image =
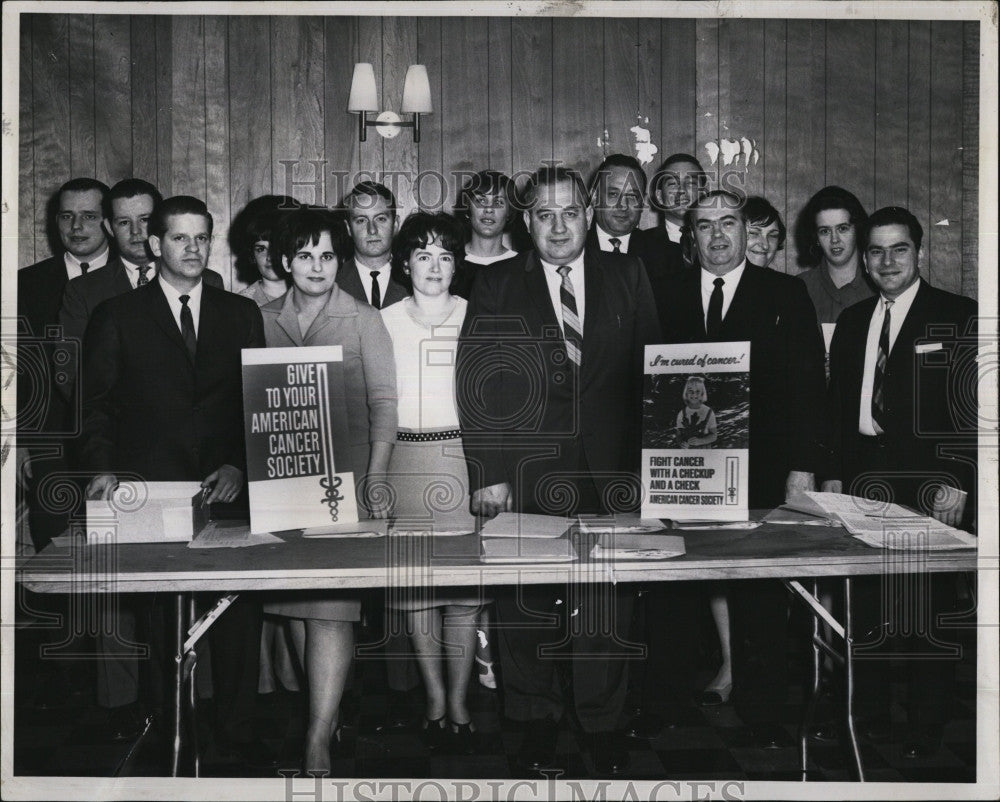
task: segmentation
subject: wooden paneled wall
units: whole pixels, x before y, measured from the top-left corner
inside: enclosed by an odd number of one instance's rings
[[[908,206],[925,225],[930,279],[938,286],[976,296],[977,264],[979,35],[977,22],[704,19],[609,19],[445,17],[254,17],[31,14],[22,17],[20,70],[20,261],[23,266],[48,255],[44,207],[51,193],[70,176],[93,175],[108,183],[133,175],[155,181],[165,195],[186,193],[205,198],[218,223],[212,265],[235,283],[224,235],[228,221],[254,196],[285,192],[306,201],[333,204],[361,173],[385,174],[405,206],[450,207],[456,194],[454,172],[493,168],[514,174],[553,157],[589,172],[607,152],[634,152],[633,125],[647,127],[658,150],[650,171],[670,152],[693,152],[709,167],[706,143],[747,138],[755,153],[716,175],[769,197],[791,227],[806,198],[827,183],[851,188],[869,210],[892,203]],[[353,63],[372,61],[385,108],[398,110],[406,67],[414,62],[428,65],[435,111],[424,119],[419,146],[405,129],[396,139],[383,139],[371,130],[365,143],[357,141],[356,117],[345,112]],[[790,242],[777,268],[797,273],[794,245]]]

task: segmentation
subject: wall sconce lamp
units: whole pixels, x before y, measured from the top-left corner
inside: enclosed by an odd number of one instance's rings
[[[420,115],[432,113],[431,94],[426,66],[417,64],[409,66],[405,77],[401,108],[402,113],[412,113],[412,120],[403,121],[394,111],[383,111],[373,120],[368,118],[369,112],[379,112],[378,96],[372,63],[355,63],[347,112],[359,114],[359,141],[366,141],[367,126],[374,126],[382,137],[391,138],[397,136],[401,128],[412,127],[414,142],[420,143]]]

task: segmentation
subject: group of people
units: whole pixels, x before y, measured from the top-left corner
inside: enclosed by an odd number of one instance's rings
[[[817,192],[799,216],[795,232],[800,258],[812,268],[797,278],[769,268],[788,233],[779,213],[767,200],[711,189],[708,175],[690,154],[671,155],[649,181],[635,158],[617,153],[603,160],[589,181],[563,166],[541,166],[519,191],[505,174],[487,170],[465,180],[453,214],[414,211],[402,221],[393,192],[375,181],[357,183],[334,211],[273,197],[250,219],[239,254],[260,276],[237,296],[208,268],[214,221],[203,201],[183,195],[165,199],[147,182],[130,177],[110,189],[91,178],[72,179],[57,192],[54,221],[65,253],[18,271],[18,301],[24,335],[42,336],[55,325],[82,342],[82,366],[51,390],[42,420],[27,436],[24,489],[36,549],[64,529],[67,517],[45,499],[46,477],[76,470],[87,477],[86,497],[107,497],[122,477],[202,481],[209,503],[238,506],[246,490],[239,353],[245,348],[332,345],[343,347],[350,453],[360,509],[370,516],[425,521],[452,530],[505,511],[568,515],[637,511],[644,347],[653,343],[750,342],[750,508],[771,508],[811,488],[862,493],[872,483],[947,523],[972,527],[975,504],[975,386],[920,355],[969,343],[977,304],[926,283],[922,225],[905,208],[885,207],[868,216],[854,194],[835,186]],[[386,590],[378,614],[402,622],[404,636],[387,638],[389,690],[406,695],[414,661],[427,694],[421,728],[430,749],[475,750],[474,728],[466,700],[485,604],[493,605],[505,714],[525,727],[518,762],[528,772],[557,768],[555,732],[570,703],[600,775],[626,773],[630,757],[622,737],[651,738],[682,720],[691,705],[733,703],[762,748],[784,745],[779,716],[787,689],[787,596],[778,581],[664,582],[644,586],[645,627],[635,628],[636,593],[625,583]],[[363,601],[355,592],[243,594],[210,631],[218,739],[257,765],[270,759],[253,727],[263,615],[286,619],[309,688],[304,770],[329,772]],[[953,663],[914,660],[904,748],[915,759],[936,751],[948,713]],[[98,702],[112,710],[134,710],[139,687],[134,659],[102,660]],[[858,685],[864,732],[874,740],[892,736],[883,660]],[[695,687],[701,612],[709,600],[723,661],[706,688]],[[139,619],[156,628],[150,605],[136,598],[118,608],[105,645],[110,656],[119,637],[133,641]],[[885,616],[878,578],[858,581],[855,617],[874,632]],[[931,601],[935,613],[956,606],[956,577],[937,575]],[[692,378],[684,394],[695,416],[704,407],[704,383]],[[641,707],[622,727],[631,667]],[[513,223],[526,229],[530,250],[510,250]],[[662,214],[661,225],[637,229],[647,205]],[[556,673],[560,658],[570,665],[571,699]],[[78,435],[66,425],[76,398],[83,413]],[[428,477],[446,477],[448,493],[428,493]],[[18,400],[24,421],[35,400],[24,392]],[[959,397],[974,414],[955,414]]]

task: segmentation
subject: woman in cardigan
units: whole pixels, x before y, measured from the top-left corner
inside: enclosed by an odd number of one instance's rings
[[[395,369],[391,342],[378,310],[360,303],[339,289],[335,282],[338,266],[351,256],[351,241],[345,226],[326,210],[308,208],[287,213],[276,230],[277,253],[285,271],[291,274],[292,287],[284,296],[261,307],[268,347],[339,345],[343,350],[346,410],[351,444],[348,462],[354,473],[359,510],[366,509],[372,517],[385,517],[390,511],[385,479],[397,427]],[[264,607],[267,613],[305,620],[305,642],[301,649],[309,692],[309,718],[306,735],[304,769],[318,774],[331,771],[330,743],[335,742],[340,703],[351,662],[354,642],[353,622],[360,620],[360,601],[330,591],[284,593]]]

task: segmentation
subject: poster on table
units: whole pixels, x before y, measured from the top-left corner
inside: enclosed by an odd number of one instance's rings
[[[678,520],[739,521],[748,518],[749,424],[750,350],[748,341],[646,346],[643,402],[642,462],[641,473],[644,493],[641,517]]]
[[[300,347],[252,349],[242,351],[245,428],[251,531],[257,533],[358,522],[354,475],[350,469],[350,444],[347,424],[343,359],[341,346]]]

